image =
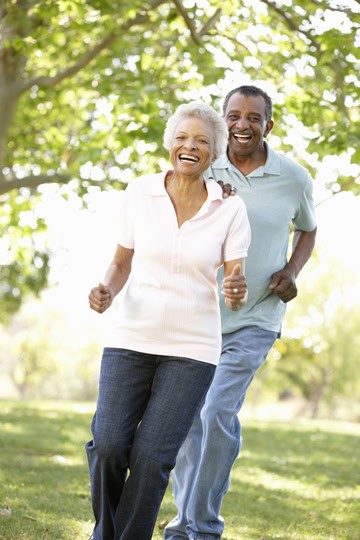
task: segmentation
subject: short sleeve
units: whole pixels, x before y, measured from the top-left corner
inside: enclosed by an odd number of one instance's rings
[[[305,184],[302,195],[300,200],[300,204],[296,213],[295,217],[293,221],[295,227],[300,230],[307,231],[311,231],[315,229],[316,225],[316,219],[314,203],[313,198],[313,182],[312,178],[308,174]]]
[[[237,196],[237,203],[238,201],[237,209],[231,222],[229,225],[228,233],[223,248],[223,254],[224,262],[240,258],[246,257],[251,239],[251,233],[250,226],[245,205],[241,198]]]
[[[120,212],[119,227],[119,232],[117,236],[117,243],[126,248],[133,249],[134,247],[134,224],[135,210],[136,192],[130,184],[129,184],[123,193],[121,200],[119,212]]]

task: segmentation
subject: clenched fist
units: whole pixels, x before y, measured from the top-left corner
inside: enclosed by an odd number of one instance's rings
[[[88,297],[89,301],[90,308],[99,313],[102,313],[108,309],[112,303],[113,299],[113,294],[109,286],[99,283],[99,286],[92,288]]]

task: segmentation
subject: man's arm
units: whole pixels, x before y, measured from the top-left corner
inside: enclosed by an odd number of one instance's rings
[[[270,282],[269,289],[279,296],[280,299],[286,303],[290,301],[297,296],[297,292],[296,279],[301,270],[309,259],[314,248],[317,229],[316,228],[312,231],[307,231],[295,230],[293,238],[292,250],[292,254],[289,260],[283,269],[273,274]]]

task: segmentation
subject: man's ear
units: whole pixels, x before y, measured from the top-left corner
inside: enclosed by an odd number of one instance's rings
[[[271,131],[273,127],[274,123],[272,120],[266,122],[266,125],[263,136],[266,137],[268,136]]]

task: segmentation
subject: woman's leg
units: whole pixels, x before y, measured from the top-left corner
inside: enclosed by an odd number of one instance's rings
[[[86,444],[86,448],[89,464],[92,502],[95,519],[94,540],[114,540],[115,516],[128,470],[128,454],[138,425],[150,395],[151,386],[156,367],[154,356],[121,349],[105,348],[102,359],[97,407],[92,424],[93,440]]]
[[[159,356],[149,401],[135,436],[130,453],[129,460],[130,475],[126,480],[116,514],[116,540],[150,540],[162,499],[169,481],[170,472],[174,465],[178,451],[190,428],[196,413],[202,402],[213,377],[215,366],[206,363],[183,358]]]

